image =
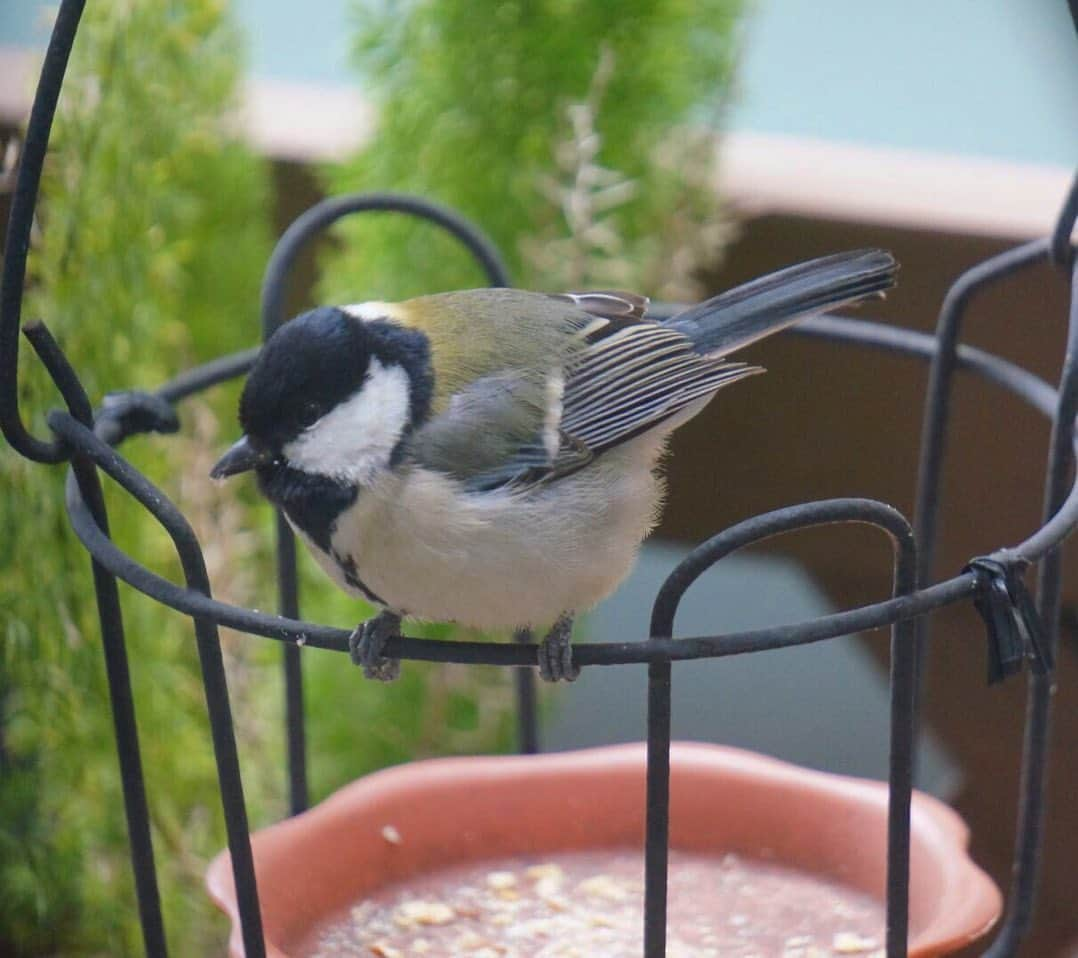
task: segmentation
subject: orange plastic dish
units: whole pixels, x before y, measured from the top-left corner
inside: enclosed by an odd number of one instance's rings
[[[448,865],[523,855],[642,845],[645,814],[645,746],[627,745],[545,755],[436,759],[380,771],[346,786],[308,812],[254,833],[252,841],[268,956],[286,958],[321,923],[379,887]],[[678,742],[671,751],[671,846],[697,852],[758,856],[840,882],[883,899],[885,886],[887,786],[881,783],[822,773],[736,749]],[[1001,895],[992,881],[967,855],[968,829],[954,811],[927,795],[915,793],[912,804],[910,958],[947,955],[987,933],[1001,913]],[[215,858],[206,876],[210,896],[232,919],[231,956],[244,955],[228,852]],[[392,826],[401,841],[387,841],[385,827]]]

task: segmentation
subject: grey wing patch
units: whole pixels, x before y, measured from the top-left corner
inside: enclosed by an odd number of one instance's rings
[[[526,484],[568,470],[573,471],[592,459],[591,451],[558,429],[561,406],[561,374],[553,374],[544,383],[522,373],[508,372],[483,377],[452,397],[448,409],[417,430],[408,443],[408,454],[416,463],[457,478],[470,491],[485,491],[504,486]],[[552,396],[552,378],[558,385]]]
[[[473,474],[464,481],[465,488],[472,492],[488,491],[498,488],[522,488],[572,473],[586,465],[594,458],[594,453],[588,447],[568,436],[562,435],[563,443],[553,459],[544,444],[534,443],[519,448],[509,460],[499,466]]]
[[[458,478],[470,492],[519,487],[550,481],[581,469],[602,452],[642,434],[728,384],[762,371],[760,367],[728,362],[719,357],[698,354],[686,335],[658,323],[626,316],[586,335],[587,345],[573,356],[563,374],[553,372],[542,382],[521,373],[502,373],[482,378],[452,398],[448,410],[418,430],[410,443],[412,456],[419,463]]]

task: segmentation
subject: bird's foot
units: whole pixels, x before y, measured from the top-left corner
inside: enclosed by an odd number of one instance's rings
[[[401,615],[388,611],[384,611],[359,625],[349,638],[349,649],[353,663],[362,667],[366,678],[386,682],[394,681],[400,676],[400,660],[387,658],[382,654],[386,641],[391,637],[400,633]]]
[[[571,642],[573,623],[573,613],[563,613],[541,642],[538,649],[539,672],[542,679],[551,682],[563,680],[570,682],[575,681],[580,673],[580,668],[573,664]]]

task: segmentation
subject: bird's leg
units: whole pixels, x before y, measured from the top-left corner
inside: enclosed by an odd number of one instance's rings
[[[389,610],[384,610],[376,616],[358,625],[349,638],[349,649],[353,663],[362,667],[366,678],[387,682],[397,679],[400,673],[400,659],[388,659],[382,653],[385,643],[391,637],[400,633],[401,616]]]
[[[563,612],[538,647],[538,660],[540,676],[546,681],[575,681],[581,670],[573,664],[571,640],[574,619],[573,612]]]

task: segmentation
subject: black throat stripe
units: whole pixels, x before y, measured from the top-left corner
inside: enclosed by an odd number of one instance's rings
[[[362,580],[359,575],[356,563],[350,556],[344,556],[334,550],[330,553],[335,562],[340,566],[349,585],[358,590],[370,601],[384,607],[388,607],[386,602],[369,588]]]

